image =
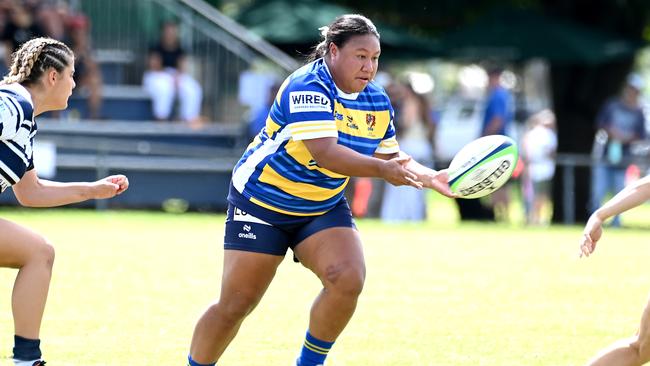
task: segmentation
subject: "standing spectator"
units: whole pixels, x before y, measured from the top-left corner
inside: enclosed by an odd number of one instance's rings
[[[398,94],[394,107],[395,111],[395,124],[398,143],[403,151],[426,166],[433,167],[433,149],[432,145],[434,129],[430,105],[425,95],[419,94],[412,87],[413,80],[409,79],[405,82],[390,87],[391,92]],[[426,204],[426,190],[414,190],[407,187],[385,185],[381,209],[381,219],[387,221],[401,221],[405,220],[422,221],[426,220],[427,213]]]
[[[620,97],[608,101],[601,110],[597,117],[597,127],[601,136],[606,137],[601,140],[604,145],[603,154],[599,158],[592,170],[592,192],[590,206],[590,211],[594,212],[600,205],[607,194],[618,192],[624,188],[626,167],[631,157],[630,144],[635,141],[645,138],[645,119],[639,103],[639,97],[644,85],[644,80],[637,74],[630,74],[627,79]],[[612,221],[612,226],[619,227],[621,223],[620,218],[617,214]]]
[[[273,104],[275,102],[276,96],[280,87],[280,84],[276,82],[271,85],[268,92],[266,103],[261,104],[257,109],[252,112],[250,121],[249,122],[247,128],[248,135],[250,140],[254,139],[257,134],[266,126],[266,122],[270,111]]]
[[[170,20],[162,24],[160,41],[151,48],[149,53],[147,69],[144,74],[143,85],[152,98],[154,117],[158,120],[165,121],[171,118],[175,100],[179,99],[179,119],[189,122],[199,121],[202,98],[202,89],[199,83],[186,72],[186,53],[180,43],[178,25]]]
[[[512,121],[514,113],[514,102],[511,94],[501,83],[501,76],[503,72],[503,68],[498,66],[492,66],[487,69],[488,78],[487,97],[482,127],[481,132],[481,136],[496,135],[506,135]],[[510,200],[508,184],[490,195],[492,203],[494,214],[496,218],[507,221],[508,217],[508,209]]]
[[[529,124],[529,129],[523,137],[522,146],[523,157],[525,161],[525,170],[523,182],[527,211],[527,223],[534,225],[545,224],[548,219],[542,217],[542,213],[550,204],[551,183],[555,172],[555,157],[557,146],[557,137],[555,129],[555,114],[546,108],[530,117]]]

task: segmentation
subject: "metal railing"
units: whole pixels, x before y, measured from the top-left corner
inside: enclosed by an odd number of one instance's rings
[[[80,1],[68,0],[71,5],[86,14],[91,20],[91,34],[94,53],[99,63],[111,63],[120,70],[119,74],[125,84],[140,85],[145,68],[148,50],[159,38],[162,21],[173,20],[179,23],[181,43],[188,56],[188,72],[203,86],[203,97],[202,114],[212,121],[241,122],[248,109],[239,103],[239,75],[244,71],[254,69],[282,78],[298,66],[297,61],[238,24],[202,0],[86,0]]]

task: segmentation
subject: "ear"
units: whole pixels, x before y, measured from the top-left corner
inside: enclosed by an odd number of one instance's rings
[[[46,83],[49,85],[54,85],[58,79],[59,77],[59,73],[53,68],[49,68],[46,72]]]
[[[338,53],[338,48],[334,42],[330,42],[328,46],[329,52],[332,58],[333,58],[337,57]]]

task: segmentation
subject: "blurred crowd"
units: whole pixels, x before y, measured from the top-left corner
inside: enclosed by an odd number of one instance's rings
[[[87,16],[69,8],[66,2],[50,0],[0,0],[0,38],[2,42],[0,49],[3,61],[1,68],[4,76],[11,61],[9,58],[12,52],[25,42],[36,37],[47,36],[64,42],[69,45],[76,55],[75,62],[75,73],[74,78],[77,85],[74,94],[83,95],[87,100],[89,112],[92,118],[99,118],[101,103],[101,88],[102,84],[101,75],[97,64],[92,57],[90,37],[90,22]]]

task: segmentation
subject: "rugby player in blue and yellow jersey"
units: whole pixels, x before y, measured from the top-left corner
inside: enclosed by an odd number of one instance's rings
[[[12,56],[13,61],[9,72],[0,83],[0,193],[11,186],[20,204],[33,207],[52,207],[91,199],[110,198],[128,189],[128,179],[122,175],[115,175],[93,182],[60,183],[41,179],[37,176],[32,152],[33,140],[37,130],[35,117],[46,111],[65,109],[75,83],[73,79],[74,67],[74,55],[68,46],[56,40],[48,38],[35,38],[23,44]],[[12,304],[15,332],[15,345],[13,349],[13,359],[16,366],[38,366],[46,364],[41,357],[39,333],[50,282],[54,257],[54,250],[50,243],[40,235],[15,223],[0,219],[0,267],[19,268],[13,289]]]
[[[318,276],[324,287],[312,306],[308,331],[296,365],[301,366],[322,365],[333,344],[352,316],[365,280],[365,267],[361,242],[343,191],[351,176],[383,178],[391,184],[431,188],[451,198],[446,174],[429,169],[400,153],[393,124],[393,110],[385,91],[372,81],[377,71],[380,49],[379,34],[371,21],[361,15],[342,15],[321,30],[324,40],[316,47],[311,62],[296,71],[286,79],[278,92],[263,129],[250,145],[234,169],[228,200],[229,206],[226,220],[224,266],[220,299],[206,310],[196,326],[188,358],[189,366],[214,365],[236,334],[243,320],[261,299],[289,247],[304,266]]]

